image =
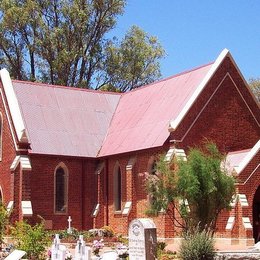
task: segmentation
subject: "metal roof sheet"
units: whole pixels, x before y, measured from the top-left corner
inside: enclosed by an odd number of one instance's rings
[[[233,152],[229,152],[226,157],[226,160],[225,167],[229,174],[230,172],[230,175],[233,171],[233,170],[237,168],[243,160],[248,154],[250,151],[250,149],[248,149],[246,150],[237,151]]]
[[[169,136],[168,128],[170,120],[175,120],[194,92],[210,69],[213,64],[209,64],[198,68],[166,79],[135,90],[124,94],[121,98],[110,126],[105,140],[100,151],[99,156],[104,156],[162,146]]]
[[[66,87],[60,87],[51,85],[34,83],[30,82],[13,81],[14,88],[19,104],[25,124],[29,140],[31,144],[31,153],[57,155],[79,156],[86,157],[96,157],[106,134],[112,117],[120,98],[119,94],[105,92],[84,90]]]
[[[123,94],[84,90],[67,87],[63,87],[31,82],[13,81],[13,85],[19,104],[31,147],[31,153],[42,154],[88,157],[105,156],[162,146],[169,136],[168,126],[170,121],[175,120],[213,65],[209,64],[154,83]]]

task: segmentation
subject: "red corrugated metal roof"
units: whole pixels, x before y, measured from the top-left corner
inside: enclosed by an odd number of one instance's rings
[[[31,147],[31,153],[91,157],[111,155],[162,146],[169,136],[168,126],[170,121],[176,119],[213,64],[209,64],[154,83],[124,94],[84,90],[29,82],[13,81],[14,88],[23,117]]]
[[[60,87],[51,85],[34,83],[30,82],[12,81],[23,117],[31,146],[31,153],[91,157],[95,157],[100,149],[106,134],[113,115],[120,98],[119,94],[105,92],[84,90],[66,87]]]
[[[240,164],[243,160],[248,154],[250,151],[250,149],[245,150],[237,151],[233,152],[229,152],[226,157],[226,164],[225,166],[228,172],[231,173],[235,168],[239,167]]]
[[[168,126],[170,121],[176,119],[179,114],[182,110],[210,69],[213,64],[209,64],[198,68],[166,79],[124,94],[121,98],[109,128],[108,133],[100,151],[99,156],[104,156],[140,150],[149,148],[162,146],[169,136]]]

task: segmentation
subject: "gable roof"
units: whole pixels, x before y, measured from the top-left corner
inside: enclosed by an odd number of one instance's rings
[[[177,75],[135,90],[127,93],[122,96],[110,125],[105,141],[102,146],[99,156],[103,156],[122,153],[155,147],[162,146],[169,136],[168,126],[170,121],[178,117],[183,108],[190,99],[192,95],[200,83],[211,69],[212,63]]]
[[[28,140],[31,144],[31,153],[38,154],[60,155],[86,157],[96,157],[106,134],[110,122],[120,98],[120,95],[113,93],[83,90],[74,88],[64,87],[29,82],[17,81],[13,80],[12,85],[15,95],[12,99],[17,98]],[[10,85],[4,88],[10,88]]]
[[[252,149],[243,150],[239,151],[231,152],[228,153],[226,159],[227,165],[227,169],[230,173],[235,171],[238,174],[240,174],[249,163],[260,150],[260,140],[258,140],[258,141],[254,146]]]
[[[30,153],[40,154],[61,155],[85,157],[100,157],[162,146],[167,140],[171,131],[176,129],[225,58],[229,56],[236,66],[229,52],[225,48],[215,62],[185,72],[123,94],[78,89],[31,82],[11,81],[9,74],[5,69],[0,71],[0,75],[14,124],[17,137],[20,142],[27,142],[31,143]]]

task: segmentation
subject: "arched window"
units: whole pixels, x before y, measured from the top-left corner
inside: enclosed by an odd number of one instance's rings
[[[1,112],[0,115],[0,161],[2,161],[2,146],[3,140],[2,136],[3,130],[3,118]]]
[[[122,179],[121,170],[119,165],[116,165],[114,173],[114,205],[115,211],[121,211],[122,192]]]
[[[157,166],[156,161],[153,155],[149,160],[148,165],[148,171],[149,175],[156,175],[156,168]],[[155,197],[153,195],[149,194],[147,198],[148,198],[148,204],[151,205],[155,202]],[[152,187],[150,188],[156,190],[156,186]]]
[[[61,165],[60,165],[56,168],[55,175],[55,213],[65,213],[67,212],[67,208],[68,190],[68,177],[67,168]]]

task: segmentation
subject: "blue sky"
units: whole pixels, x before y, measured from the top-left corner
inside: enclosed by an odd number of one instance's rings
[[[117,28],[112,32],[120,39],[132,25],[137,25],[151,35],[157,36],[160,42],[168,55],[161,62],[161,67],[162,77],[166,77],[207,63],[215,60],[222,50],[225,48],[229,49],[245,78],[256,77],[260,77],[260,0],[218,0],[216,1],[206,0],[128,0],[125,12],[118,20]]]

